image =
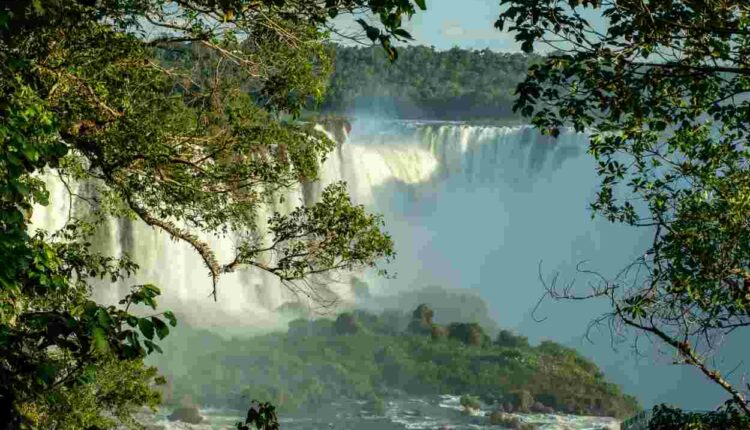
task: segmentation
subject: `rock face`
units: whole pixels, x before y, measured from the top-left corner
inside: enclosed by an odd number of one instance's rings
[[[512,393],[510,397],[513,404],[513,409],[515,412],[526,413],[533,412],[532,408],[534,407],[535,403],[535,399],[527,390],[521,390],[516,392]]]
[[[413,312],[411,321],[408,327],[408,331],[414,334],[418,334],[425,335],[432,334],[433,326],[433,321],[434,312],[427,304],[420,304]]]
[[[537,401],[530,407],[530,411],[536,413],[551,414],[555,412],[553,407],[549,407],[547,406],[538,401]]]
[[[171,421],[178,421],[185,422],[191,424],[198,424],[202,422],[204,418],[200,414],[198,408],[194,406],[188,407],[183,407],[175,409],[172,414],[167,417]]]

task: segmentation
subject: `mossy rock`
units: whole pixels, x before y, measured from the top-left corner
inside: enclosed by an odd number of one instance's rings
[[[480,399],[478,397],[470,395],[465,395],[460,397],[460,405],[467,409],[480,409],[481,405]]]
[[[369,400],[365,406],[366,410],[377,415],[384,415],[386,411],[386,407],[385,402],[381,399],[376,397]]]
[[[408,327],[408,331],[414,334],[425,335],[432,334],[433,328],[433,320],[434,312],[427,304],[421,304],[412,312],[412,319]]]
[[[201,416],[197,407],[193,406],[187,407],[181,407],[174,410],[172,414],[167,417],[171,421],[179,421],[191,424],[200,424],[205,419]]]
[[[538,401],[536,401],[530,408],[530,412],[537,413],[548,414],[552,414],[555,412],[554,408],[547,406],[542,403]]]
[[[489,421],[491,425],[496,425],[515,430],[537,430],[539,427],[535,424],[522,422],[518,417],[505,413],[497,411],[490,414]]]
[[[526,390],[520,390],[511,394],[510,398],[514,408],[513,409],[517,412],[526,413],[530,412],[535,403],[534,397]]]

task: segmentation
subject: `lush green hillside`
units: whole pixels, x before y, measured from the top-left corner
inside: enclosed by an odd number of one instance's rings
[[[380,47],[347,47],[331,44],[334,71],[324,98],[318,106],[310,102],[306,114],[314,113],[367,116],[371,115],[405,119],[472,120],[500,120],[519,117],[512,113],[513,96],[516,86],[525,76],[529,64],[539,61],[540,57],[516,53],[499,53],[488,50],[477,51],[456,48],[446,51],[439,51],[423,46],[400,47],[398,60],[392,63]],[[210,52],[206,48],[188,43],[173,43],[154,52],[166,67],[184,67],[208,79],[214,71],[205,65],[210,63]],[[243,79],[241,86],[259,106],[269,102],[263,97],[264,89],[252,80]],[[242,79],[235,69],[227,69],[224,74]]]
[[[183,345],[167,345],[168,356],[161,356],[158,363],[170,380],[166,399],[176,402],[189,398],[201,404],[244,407],[249,399],[272,401],[285,413],[310,408],[342,398],[359,398],[370,401],[376,409],[382,398],[392,396],[394,391],[417,395],[452,393],[477,395],[489,404],[500,404],[517,411],[545,408],[574,413],[625,417],[638,409],[634,398],[622,394],[617,386],[607,382],[596,366],[572,350],[550,342],[531,347],[525,339],[503,331],[492,341],[477,323],[455,323],[445,326],[434,324],[432,310],[422,305],[408,318],[412,320],[405,331],[392,312],[379,315],[363,311],[341,314],[336,319],[296,320],[290,324],[288,332],[243,339],[227,339],[202,331],[179,332],[170,340]]]
[[[498,53],[488,50],[475,51],[455,48],[447,51],[437,51],[429,47],[417,46],[401,48],[397,62],[391,63],[380,49],[336,46],[335,71],[321,109],[327,113],[367,115],[383,115],[400,118],[457,120],[496,119],[514,117],[512,111],[513,93],[518,82],[525,76],[528,65],[538,59],[521,54]]]

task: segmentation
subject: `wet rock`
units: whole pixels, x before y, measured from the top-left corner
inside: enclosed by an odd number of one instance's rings
[[[532,395],[526,390],[521,390],[513,396],[516,412],[521,412],[526,413],[530,412],[531,408],[534,404],[534,399]]]
[[[547,406],[542,403],[538,401],[534,402],[530,409],[531,412],[545,414],[551,414],[555,413],[554,408]]]
[[[167,417],[171,421],[179,421],[191,424],[197,424],[201,423],[205,419],[201,416],[197,407],[193,406],[187,407],[181,407],[174,410],[172,414]]]
[[[496,425],[515,430],[537,430],[539,427],[535,424],[522,422],[518,417],[506,413],[500,412],[495,412],[490,415],[489,420],[491,425]]]

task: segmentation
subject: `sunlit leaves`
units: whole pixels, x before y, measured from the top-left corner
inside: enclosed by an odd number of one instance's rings
[[[167,2],[160,0],[116,2],[49,2],[22,0],[0,5],[0,262],[0,415],[20,427],[22,408],[48,411],[51,390],[62,400],[83,383],[108,383],[98,367],[110,360],[114,368],[126,362],[139,362],[146,354],[162,351],[157,343],[177,324],[173,313],[154,314],[160,289],[152,285],[135,285],[117,306],[104,306],[91,300],[91,279],[123,283],[138,267],[128,258],[94,253],[91,241],[97,226],[109,216],[138,218],[190,243],[203,256],[214,276],[219,274],[212,252],[193,230],[222,235],[232,230],[249,237],[256,232],[256,215],[281,189],[315,179],[321,162],[334,145],[323,133],[281,120],[284,115],[296,116],[308,102],[322,98],[330,71],[330,50],[324,45],[329,18],[368,9],[379,23],[368,32],[395,58],[390,37],[409,39],[401,23],[416,11],[414,1],[329,0],[324,3],[292,0]],[[335,214],[303,211],[291,228],[311,235],[307,245],[286,237],[289,247],[313,247],[322,237],[332,241],[309,253],[309,262],[319,271],[374,264],[375,259],[393,254],[390,239],[379,230],[380,222],[347,200],[330,198]],[[98,190],[93,200],[69,190],[71,199],[83,199],[93,210],[84,218],[72,213],[68,225],[53,235],[32,232],[28,223],[35,204],[48,204],[49,197],[38,175],[55,173],[68,184],[83,181]],[[79,392],[92,419],[85,425],[67,427],[57,411],[43,428],[103,428],[99,399]],[[118,398],[117,413],[150,398],[141,372],[135,388]],[[292,276],[311,273],[299,258],[290,254],[274,273]],[[258,260],[241,261],[260,268]]]
[[[393,243],[389,235],[382,231],[383,223],[381,217],[366,213],[364,207],[352,205],[344,183],[335,183],[324,190],[320,201],[309,207],[301,207],[286,215],[275,214],[269,221],[269,228],[273,243],[273,249],[278,253],[276,265],[268,268],[283,279],[301,279],[307,276],[332,270],[342,270],[365,266],[374,266],[376,260],[383,258],[388,259],[394,256]],[[249,260],[257,258],[256,251],[248,249],[243,257]]]
[[[747,28],[749,15],[744,2],[732,1],[697,5],[686,1],[650,1],[647,6],[620,3],[508,0],[497,26],[511,29],[528,50],[536,43],[556,38],[555,51],[538,67],[530,69],[525,81],[518,87],[519,98],[514,107],[543,130],[569,126],[590,132],[589,151],[596,159],[601,185],[591,208],[606,219],[654,229],[653,241],[645,256],[634,263],[646,274],[632,285],[606,290],[618,317],[680,346],[678,351],[689,364],[698,364],[681,342],[686,339],[696,343],[695,351],[704,352],[713,349],[714,341],[735,328],[750,326],[750,275],[750,221],[746,196],[750,194],[748,134],[750,105],[747,59],[750,54]],[[609,26],[598,28],[590,26],[579,13],[590,6],[607,18]],[[750,414],[741,396],[727,390],[743,409]],[[717,380],[716,374],[704,370],[707,377]]]

